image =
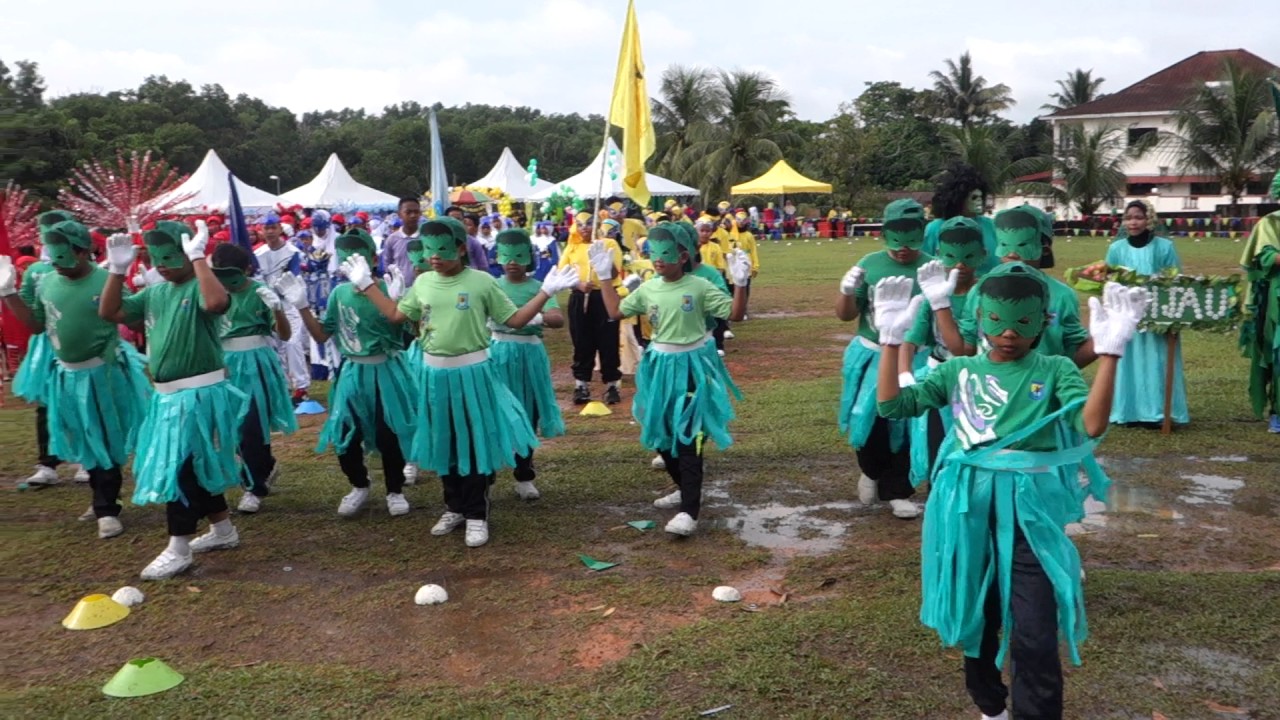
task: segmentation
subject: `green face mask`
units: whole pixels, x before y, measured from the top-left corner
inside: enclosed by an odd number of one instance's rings
[[[511,263],[515,263],[527,269],[532,265],[532,250],[530,245],[512,243],[498,242],[496,249],[496,257],[498,264],[504,266]]]
[[[180,247],[170,242],[163,242],[157,244],[147,243],[150,258],[155,266],[171,269],[183,269],[186,258]]]
[[[224,287],[231,292],[239,292],[248,287],[250,281],[243,271],[237,268],[225,267],[227,268],[220,267],[211,269],[213,273]]]
[[[430,264],[421,241],[416,239],[408,241],[407,248],[407,254],[415,269],[420,272],[424,272],[430,269]]]
[[[652,260],[674,265],[680,262],[680,245],[674,240],[657,239],[649,238],[649,247],[650,259]]]
[[[939,258],[946,268],[953,268],[961,264],[970,269],[977,269],[985,259],[986,254],[981,238],[963,242],[940,242],[939,247]]]
[[[998,336],[1011,329],[1020,336],[1029,338],[1038,336],[1043,332],[1046,321],[1046,310],[1044,302],[1038,297],[1030,297],[1018,300],[999,299],[981,295],[979,302],[979,310],[982,329],[987,336]]]
[[[890,250],[920,250],[924,242],[924,226],[914,219],[891,220],[884,225],[884,235],[886,247]]]
[[[421,235],[421,241],[427,258],[437,258],[444,261],[455,261],[459,259],[459,244],[452,235]]]
[[[1039,261],[1043,253],[1043,249],[1038,228],[1034,227],[1018,228],[997,229],[997,257],[1004,258],[1012,254],[1022,261]]]
[[[51,263],[56,267],[67,269],[76,267],[79,261],[75,254],[75,249],[63,236],[50,233],[44,236],[45,249]]]

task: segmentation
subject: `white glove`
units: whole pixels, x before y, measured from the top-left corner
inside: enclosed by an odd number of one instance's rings
[[[916,381],[913,372],[905,371],[899,373],[898,380],[899,388],[907,388],[915,385]]]
[[[1104,296],[1101,302],[1095,297],[1089,298],[1090,316],[1090,334],[1093,339],[1095,352],[1100,355],[1123,356],[1126,345],[1136,332],[1138,325],[1145,313],[1150,297],[1145,289],[1125,286],[1110,282],[1104,286]]]
[[[141,226],[136,216],[130,216],[126,223],[128,233],[132,235],[142,233]]]
[[[541,327],[544,323],[544,318],[543,313],[539,312],[532,318],[526,323],[526,327]]]
[[[906,333],[913,323],[924,298],[920,296],[912,297],[914,282],[910,277],[892,277],[883,279],[873,288],[874,323],[879,335],[881,345],[897,346],[902,344]]]
[[[551,297],[565,290],[576,287],[581,280],[576,266],[567,265],[562,267],[556,268],[549,272],[542,282],[542,290]]]
[[[588,251],[588,258],[593,269],[601,281],[609,280],[614,277],[614,264],[612,252],[604,241],[597,240],[592,243]]]
[[[205,251],[209,241],[209,235],[207,225],[204,220],[196,220],[197,234],[193,237],[185,233],[181,236],[182,246],[187,257],[193,262],[205,258]]]
[[[397,266],[393,266],[388,269],[385,279],[387,284],[387,296],[393,300],[399,300],[403,295],[405,291],[405,284],[404,275]]]
[[[865,270],[859,266],[854,266],[844,275],[840,283],[840,292],[846,296],[852,296],[863,283],[865,275]]]
[[[920,267],[917,272],[917,281],[923,294],[927,298],[932,310],[936,311],[951,308],[951,298],[954,293],[958,278],[959,271],[955,269],[948,272],[940,261],[933,260]]]
[[[739,249],[730,252],[727,258],[728,270],[731,280],[735,286],[745,286],[749,284],[751,279],[752,267],[750,257],[745,251]]]
[[[17,292],[17,273],[11,259],[8,255],[0,255],[0,297],[7,297],[13,295]]]
[[[127,234],[113,234],[108,239],[106,243],[107,260],[109,272],[116,275],[125,275],[133,263],[136,249],[131,236]]]
[[[259,284],[255,289],[256,294],[266,305],[272,311],[278,311],[282,309],[281,299],[275,290]]]
[[[132,284],[135,288],[140,290],[146,287],[147,283],[145,270],[134,275],[131,280]]]
[[[365,258],[357,254],[352,254],[341,266],[341,271],[356,287],[361,292],[366,291],[373,283],[372,272]]]
[[[309,306],[305,286],[299,278],[289,273],[284,273],[275,283],[274,288],[286,302],[299,310]]]
[[[642,277],[637,274],[632,274],[623,280],[622,285],[630,292],[634,292],[644,282]]]

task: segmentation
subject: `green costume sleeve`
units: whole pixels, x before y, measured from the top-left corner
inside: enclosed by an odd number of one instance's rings
[[[22,280],[18,293],[20,298],[28,308],[34,308],[36,294],[39,278],[45,271],[35,269],[40,264],[34,264],[23,273]]]
[[[1059,318],[1062,328],[1062,334],[1064,350],[1068,357],[1072,357],[1076,352],[1089,338],[1088,330],[1083,325],[1077,305],[1066,312]]]
[[[1056,381],[1055,379],[1056,398],[1060,407],[1068,407],[1073,403],[1087,399],[1089,388],[1082,374],[1071,359],[1062,357],[1055,357]],[[1085,434],[1083,419],[1083,402],[1077,407],[1063,416],[1064,421],[1068,423],[1078,432]]]
[[[33,320],[42,332],[46,326],[46,317],[43,302],[39,300],[38,294],[30,302],[23,297],[23,302],[29,310]],[[21,291],[19,294],[21,299]]]
[[[321,320],[321,325],[326,334],[331,337],[338,333],[339,319],[339,307],[344,299],[344,295],[335,291],[327,303],[324,316]]]
[[[732,297],[708,282],[703,294],[703,304],[705,312],[710,318],[727,319],[732,311]]]
[[[948,388],[955,383],[952,371],[953,363],[944,363],[933,369],[922,381],[913,386],[900,389],[898,397],[890,401],[877,403],[878,414],[884,418],[896,419],[920,416],[930,410],[940,408],[947,404],[949,396]]]
[[[420,321],[422,314],[422,306],[418,294],[412,286],[405,294],[399,302],[397,308],[404,315],[412,322],[416,323]]]
[[[130,324],[142,321],[145,316],[147,302],[152,290],[150,286],[135,294],[131,295],[126,294],[122,299],[122,311],[125,323]]]
[[[637,316],[643,314],[646,310],[647,303],[646,296],[646,287],[643,283],[642,285],[622,299],[619,310],[622,316],[627,318]]]
[[[978,338],[976,314],[976,310],[972,312],[967,310],[956,319],[958,330],[964,343],[975,348],[978,346]]]

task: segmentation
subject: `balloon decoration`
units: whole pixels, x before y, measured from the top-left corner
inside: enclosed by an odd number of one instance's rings
[[[475,193],[481,193],[489,198],[490,202],[496,205],[498,213],[505,217],[510,217],[512,213],[512,200],[510,196],[500,188],[486,187],[472,185],[465,188]]]
[[[538,162],[536,158],[531,158],[527,168],[526,177],[530,187],[537,187],[538,178]]]
[[[572,208],[574,212],[582,212],[586,206],[584,201],[577,195],[573,188],[566,184],[560,184],[540,206],[540,212],[545,217],[554,217],[557,222],[562,221],[566,209]]]
[[[70,187],[59,192],[59,203],[88,226],[136,230],[142,226],[163,218],[174,208],[189,200],[195,193],[176,195],[172,193],[186,178],[161,159],[153,160],[150,151],[141,155],[136,150],[127,157],[120,153],[114,166],[94,160],[73,171]]]
[[[9,248],[0,248],[0,253],[7,254],[14,248],[37,245],[38,235],[36,223],[39,208],[37,202],[28,199],[28,192],[10,180],[6,184],[0,197],[0,222],[6,227],[9,244]]]
[[[608,154],[607,161],[607,167],[609,175],[611,181],[616,181],[618,178],[618,150],[615,148],[611,148]]]

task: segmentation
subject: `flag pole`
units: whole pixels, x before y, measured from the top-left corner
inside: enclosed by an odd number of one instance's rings
[[[603,190],[603,182],[608,162],[608,146],[610,127],[609,113],[605,113],[604,130],[601,151],[601,165],[592,219],[593,236],[598,229],[596,225],[599,221],[599,212],[601,204],[601,197]],[[595,238],[593,237],[588,240],[592,242]]]

